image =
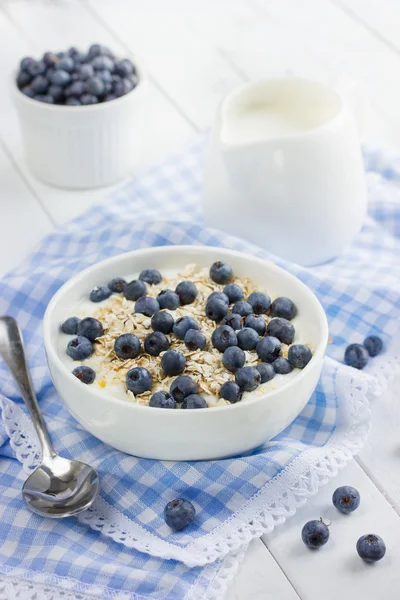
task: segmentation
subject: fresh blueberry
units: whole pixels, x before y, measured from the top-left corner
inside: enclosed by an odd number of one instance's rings
[[[332,499],[333,504],[341,513],[346,514],[350,513],[354,511],[359,507],[360,503],[360,495],[357,489],[350,486],[341,486],[335,490]]]
[[[127,283],[125,279],[120,277],[116,277],[111,280],[108,284],[109,289],[113,292],[116,293],[122,293]]]
[[[228,298],[230,304],[233,303],[243,300],[244,296],[244,292],[240,286],[234,283],[229,283],[224,287],[223,292]]]
[[[271,336],[267,336],[261,339],[260,339],[256,347],[256,351],[260,359],[264,362],[271,363],[279,357],[281,352],[281,343],[278,338]]]
[[[159,331],[165,334],[171,334],[174,323],[174,318],[167,312],[162,311],[158,311],[152,316],[151,321],[151,325],[154,331]]]
[[[248,302],[244,301],[239,301],[234,304],[234,305],[232,309],[232,313],[239,314],[239,315],[244,317],[248,316],[253,313],[253,309],[251,305]]]
[[[120,97],[126,94],[132,90],[133,86],[132,82],[128,79],[124,78],[114,84],[113,90],[114,94],[118,97]]]
[[[80,98],[80,103],[83,105],[89,105],[96,104],[99,102],[98,98],[94,95],[93,94],[85,93]]]
[[[101,78],[104,83],[106,84],[106,89],[111,90],[112,85],[113,81],[111,72],[108,70],[101,70],[96,72],[97,76]]]
[[[148,296],[141,296],[135,303],[135,312],[143,314],[149,317],[154,315],[158,310],[159,312],[160,307],[156,299],[152,297]]]
[[[207,302],[205,309],[206,316],[210,319],[216,322],[220,321],[227,315],[229,310],[228,306],[225,302],[214,297]]]
[[[184,340],[185,335],[188,330],[191,329],[199,330],[199,326],[193,317],[189,316],[185,316],[177,319],[174,324],[173,328],[173,332],[176,337],[181,340]]]
[[[32,78],[32,76],[26,71],[21,71],[18,73],[17,80],[17,84],[19,88],[21,88],[25,86],[31,82]]]
[[[193,394],[197,394],[198,388],[197,384],[191,377],[187,376],[178,376],[171,384],[170,389],[170,393],[176,402],[182,403],[185,398]]]
[[[182,409],[198,409],[207,408],[207,404],[205,399],[201,396],[197,394],[191,394],[184,399],[181,405]]]
[[[205,348],[207,341],[206,337],[199,331],[194,329],[189,329],[186,333],[184,339],[185,344],[189,351],[202,350]]]
[[[176,287],[175,292],[178,296],[180,300],[181,305],[185,305],[193,303],[196,298],[198,294],[198,290],[194,283],[188,281],[184,281],[179,283]]]
[[[112,293],[112,292],[108,286],[104,285],[100,286],[96,286],[90,293],[90,300],[95,303],[100,302],[110,297]]]
[[[147,292],[147,288],[145,283],[140,280],[133,280],[125,285],[123,292],[124,297],[129,300],[134,301],[138,300],[140,297],[145,296]]]
[[[221,292],[215,291],[210,294],[207,299],[207,303],[213,299],[217,299],[222,301],[228,305],[229,305],[229,299],[227,295],[223,292]]]
[[[78,48],[74,47],[70,47],[67,52],[67,56],[71,57],[75,62],[81,62],[84,57],[84,55],[80,52]]]
[[[116,73],[122,77],[127,77],[131,75],[136,74],[136,70],[135,67],[132,62],[128,59],[122,59],[116,63],[115,68]]]
[[[172,350],[168,350],[163,355],[161,359],[161,364],[163,371],[166,376],[175,376],[180,374],[184,371],[186,363],[185,357],[180,353],[176,351]]]
[[[237,402],[241,400],[242,396],[242,391],[236,383],[231,381],[227,381],[221,386],[220,391],[220,397],[232,403],[232,404]]]
[[[159,303],[161,309],[176,310],[180,304],[180,300],[178,295],[173,291],[168,289],[164,289],[158,294],[157,299]]]
[[[26,86],[21,90],[23,94],[27,96],[27,97],[34,98],[35,94],[35,93],[32,89],[30,85],[29,85],[27,86]]]
[[[266,332],[268,336],[272,336],[277,338],[283,343],[288,345],[292,343],[295,335],[295,329],[291,322],[283,318],[274,318],[268,323]]]
[[[88,80],[88,79],[93,77],[94,75],[94,70],[91,64],[82,64],[79,68],[78,72],[80,79],[84,80]]]
[[[44,74],[46,70],[46,64],[42,61],[31,61],[27,66],[25,70],[33,77]]]
[[[302,539],[304,543],[308,548],[313,549],[317,549],[326,544],[329,538],[329,530],[326,524],[319,520],[312,520],[305,524],[302,530]]]
[[[77,317],[69,317],[62,323],[61,327],[61,331],[66,334],[72,335],[76,335],[78,331],[78,326],[81,320]]]
[[[56,63],[55,68],[58,70],[63,70],[69,73],[72,73],[75,69],[75,63],[73,59],[69,56],[64,56],[60,61]]]
[[[279,317],[284,318],[287,320],[291,320],[295,317],[297,313],[297,309],[295,305],[289,298],[285,297],[278,297],[273,301],[271,305],[270,312],[271,317]]]
[[[261,316],[253,314],[247,316],[244,320],[244,324],[246,328],[250,328],[256,331],[259,336],[264,336],[266,329],[266,324],[265,319]]]
[[[293,369],[293,367],[287,359],[283,357],[279,357],[275,360],[274,360],[272,364],[275,371],[275,373],[284,375],[290,373]]]
[[[267,382],[271,380],[275,377],[275,371],[272,364],[271,364],[263,362],[259,364],[258,364],[256,368],[259,372],[261,376],[261,382],[262,384]]]
[[[24,57],[20,62],[20,70],[25,71],[27,71],[29,66],[33,63],[35,62],[33,58],[29,57]]]
[[[56,65],[59,61],[57,56],[53,53],[48,51],[49,52],[44,53],[42,60],[46,66],[47,67],[55,67]]]
[[[104,332],[102,324],[100,321],[93,317],[87,317],[82,319],[78,325],[78,336],[82,336],[88,338],[92,343],[98,338],[102,336]]]
[[[226,349],[223,354],[222,361],[225,368],[233,373],[244,366],[246,359],[245,352],[244,354],[243,350],[236,346],[231,346]]]
[[[146,336],[144,343],[144,351],[152,356],[158,356],[162,352],[168,350],[169,346],[169,341],[165,334],[159,331],[154,331]]]
[[[357,542],[356,548],[359,555],[364,561],[369,562],[376,562],[382,559],[386,552],[386,546],[383,540],[379,535],[373,534],[368,534],[361,536]]]
[[[79,106],[81,105],[81,101],[77,98],[73,96],[71,96],[65,99],[65,105],[72,106]]]
[[[140,280],[145,282],[149,284],[150,285],[158,285],[162,280],[162,276],[160,272],[156,269],[146,269],[140,272],[139,278]]]
[[[181,531],[193,522],[196,512],[194,506],[190,501],[180,498],[173,500],[166,505],[164,509],[164,520],[169,527],[175,531]]]
[[[88,93],[98,97],[104,94],[105,89],[105,85],[101,78],[100,78],[95,75],[87,80],[86,84],[87,90]]]
[[[52,84],[57,85],[64,87],[69,84],[71,80],[71,76],[67,71],[61,70],[55,70],[55,71],[51,73],[50,80]]]
[[[235,331],[240,330],[242,327],[242,318],[239,314],[233,313],[228,315],[221,321],[221,325],[227,325],[233,329]]]
[[[221,325],[213,331],[211,339],[213,346],[221,352],[223,352],[229,347],[233,346],[237,346],[238,342],[237,340],[237,336],[233,329],[227,325]]]
[[[368,362],[369,356],[368,352],[366,348],[360,344],[351,344],[346,348],[345,353],[344,359],[346,364],[357,369],[363,369]]]
[[[48,89],[48,94],[52,96],[56,102],[60,101],[63,97],[64,94],[63,89],[60,85],[51,84]]]
[[[106,95],[103,100],[104,101],[109,101],[114,100],[118,97],[115,94],[111,93],[110,94],[106,94]]]
[[[212,264],[209,273],[210,277],[215,283],[220,284],[226,284],[230,282],[233,277],[233,272],[232,268],[228,264],[223,261],[217,261]]]
[[[260,339],[259,334],[253,329],[246,327],[237,332],[238,347],[244,350],[254,350],[256,347]]]
[[[252,367],[242,367],[236,372],[235,379],[242,391],[247,391],[249,392],[254,390],[260,385],[261,381],[261,376],[259,372],[256,368]]]
[[[49,86],[49,83],[45,77],[41,75],[38,75],[32,80],[31,85],[32,90],[37,94],[44,94],[47,90]]]
[[[108,56],[111,58],[115,57],[114,56],[112,52],[108,47],[100,45],[101,44],[93,44],[89,49],[88,53],[88,57],[91,59],[95,57],[96,56]]]
[[[149,404],[150,407],[175,409],[175,401],[169,393],[164,391],[159,391],[151,396]]]
[[[383,343],[381,339],[377,336],[368,336],[364,341],[364,347],[367,349],[369,356],[374,357],[381,353],[383,349]]]
[[[312,358],[312,353],[309,347],[301,344],[296,344],[291,346],[290,347],[288,353],[288,359],[292,366],[301,369],[305,367]]]
[[[78,97],[82,95],[87,91],[86,87],[86,83],[80,80],[76,80],[78,81],[75,81],[65,89],[64,93],[66,97],[73,96]]]
[[[38,94],[34,96],[34,99],[41,102],[50,104],[54,104],[54,100],[53,97],[47,94]]]
[[[255,314],[263,314],[267,313],[271,305],[271,300],[268,294],[261,292],[256,291],[250,294],[247,301],[252,307]]]
[[[74,360],[83,360],[87,358],[92,355],[93,351],[93,346],[90,340],[89,341],[86,337],[78,336],[68,342],[66,353]]]
[[[72,372],[73,375],[81,381],[86,384],[92,384],[95,379],[96,375],[95,371],[91,368],[87,366],[83,365],[79,366],[77,366]]]
[[[131,391],[135,394],[142,394],[143,392],[151,390],[152,384],[152,377],[149,371],[142,367],[134,367],[127,372],[126,377],[126,383],[127,389]]]
[[[140,353],[141,348],[139,338],[135,335],[130,333],[126,333],[121,335],[117,337],[114,343],[114,351],[118,358],[125,360],[136,358]]]
[[[96,56],[91,62],[92,65],[95,70],[103,70],[112,71],[114,68],[114,61],[108,56]]]

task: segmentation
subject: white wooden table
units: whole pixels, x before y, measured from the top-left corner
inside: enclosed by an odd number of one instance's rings
[[[12,268],[31,250],[41,237],[99,200],[109,191],[69,192],[46,187],[31,176],[24,162],[16,115],[6,86],[20,57],[75,45],[84,47],[97,41],[109,45],[122,54],[128,49],[142,57],[150,74],[149,113],[144,152],[136,169],[137,173],[180,148],[197,133],[209,127],[217,104],[227,92],[245,80],[273,74],[294,73],[331,81],[358,82],[371,103],[365,135],[400,149],[400,5],[396,0],[23,0],[0,0],[0,74],[3,84],[0,96],[0,275]],[[365,448],[357,459],[290,520],[270,535],[252,543],[237,577],[230,585],[228,600],[336,600],[340,598],[397,600],[400,596],[400,397],[392,392],[374,406],[373,431]],[[330,543],[316,554],[305,551],[300,538],[301,527],[308,519],[322,516],[333,519]],[[385,538],[388,550],[385,559],[372,567],[364,565],[355,553],[355,543],[359,536],[372,531]],[[330,499],[334,488],[345,483],[358,487],[362,498],[361,508],[349,518],[336,518]]]

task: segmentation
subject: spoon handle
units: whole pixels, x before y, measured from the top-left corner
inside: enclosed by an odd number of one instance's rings
[[[29,412],[42,447],[42,452],[44,456],[54,457],[56,453],[52,445],[47,428],[42,416],[35,394],[27,365],[21,332],[17,323],[14,318],[8,316],[0,317],[0,354],[10,370],[20,390],[22,397]]]

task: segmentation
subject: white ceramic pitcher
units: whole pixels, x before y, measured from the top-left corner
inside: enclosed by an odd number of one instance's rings
[[[305,265],[319,264],[336,257],[360,230],[366,213],[366,190],[364,170],[356,122],[343,97],[335,90],[324,84],[300,78],[289,77],[264,80],[247,84],[230,94],[219,107],[211,137],[204,182],[204,206],[207,225],[218,228],[251,241],[280,257]]]

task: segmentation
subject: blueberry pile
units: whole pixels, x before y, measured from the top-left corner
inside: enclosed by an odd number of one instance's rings
[[[349,345],[346,349],[344,358],[345,364],[360,370],[366,366],[369,360],[369,357],[375,357],[381,353],[383,349],[383,341],[377,336],[371,335],[366,338],[362,344],[354,343]]]
[[[129,59],[117,59],[109,48],[94,43],[87,52],[82,52],[74,47],[64,52],[46,52],[39,61],[29,57],[22,58],[16,81],[18,87],[23,94],[38,101],[53,104],[73,106],[88,105],[113,100],[130,92],[138,84],[138,77],[135,66]]]
[[[222,354],[222,363],[233,379],[224,383],[220,389],[220,397],[233,404],[241,400],[243,393],[254,391],[258,386],[271,380],[278,374],[286,375],[296,368],[303,369],[313,357],[311,351],[307,346],[293,343],[295,336],[295,329],[291,321],[297,313],[296,305],[288,298],[282,296],[272,302],[267,293],[254,291],[245,300],[243,289],[233,281],[233,269],[226,262],[218,261],[211,266],[209,274],[212,281],[221,286],[221,290],[212,292],[206,300],[204,309],[206,317],[215,324],[211,337],[211,345]],[[197,383],[189,376],[184,374],[187,360],[183,353],[170,348],[171,339],[182,341],[188,351],[207,351],[207,339],[196,320],[188,315],[175,319],[170,313],[181,306],[192,304],[198,296],[197,286],[191,281],[181,281],[174,290],[164,289],[155,297],[148,295],[148,286],[158,285],[162,280],[161,274],[155,269],[146,269],[140,273],[139,278],[129,282],[120,277],[112,279],[108,284],[95,287],[90,293],[90,300],[97,304],[115,294],[121,294],[128,300],[134,303],[134,311],[151,318],[151,331],[142,343],[134,333],[123,333],[114,341],[114,353],[121,360],[135,359],[142,353],[159,358],[162,370],[166,377],[175,377],[169,390],[157,391],[150,397],[150,407],[191,409],[206,408],[208,403],[199,393]],[[103,335],[103,327],[100,321],[92,317],[81,319],[70,317],[61,326],[62,332],[76,336],[68,342],[66,353],[75,360],[83,361],[92,355],[95,341]],[[153,389],[153,378],[148,369],[137,366],[130,369],[126,375],[126,389],[137,395]],[[82,366],[74,369],[73,374],[88,385],[94,381],[95,375],[91,368]],[[260,360],[256,366],[246,365],[246,351],[253,353]],[[282,344],[289,345],[287,357],[282,356]]]

